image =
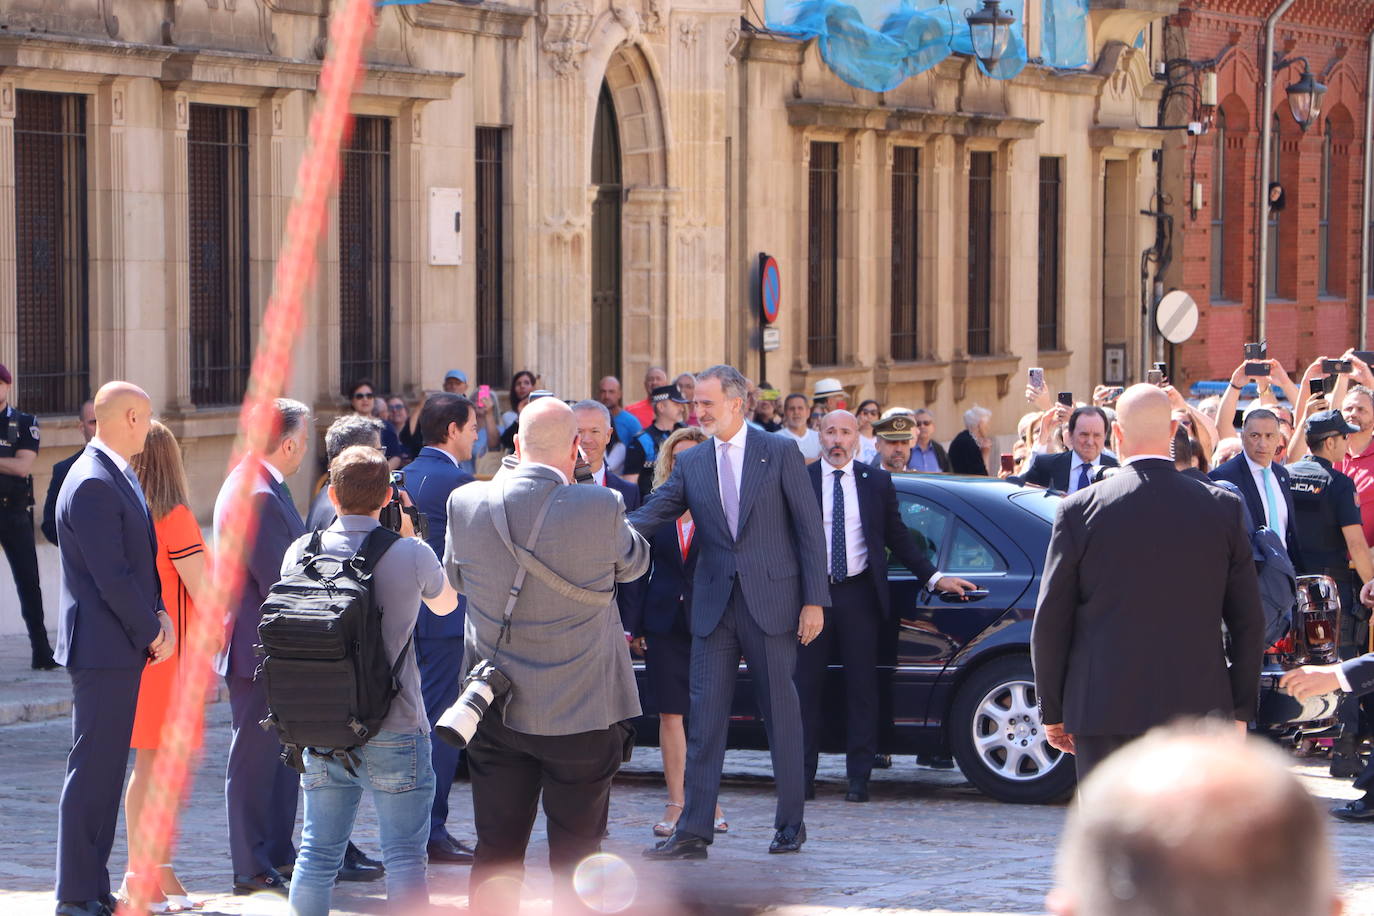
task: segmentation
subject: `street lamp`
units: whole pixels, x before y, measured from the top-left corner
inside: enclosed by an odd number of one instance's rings
[[[1327,87],[1316,79],[1312,74],[1305,59],[1300,59],[1303,65],[1303,72],[1299,79],[1288,86],[1287,95],[1292,117],[1304,132],[1318,119]]]
[[[1011,37],[1011,27],[1015,20],[1014,15],[1001,9],[999,0],[983,0],[982,8],[976,12],[966,13],[972,46],[975,54],[981,61],[985,69],[990,70],[995,66],[1005,52]]]

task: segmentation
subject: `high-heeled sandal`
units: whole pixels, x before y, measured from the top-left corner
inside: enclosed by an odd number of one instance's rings
[[[722,834],[727,833],[729,829],[729,825],[722,813],[716,820],[714,824],[714,832]]]
[[[146,912],[152,916],[164,916],[183,912],[185,908],[178,904],[173,903],[160,890],[156,892],[164,898],[159,901],[149,901],[146,905]],[[131,906],[132,898],[127,889],[129,882],[136,876],[131,872],[126,872],[124,880],[119,889],[113,896],[124,906]]]
[[[676,825],[676,821],[671,822],[664,820],[655,824],[652,829],[655,836],[662,837],[670,837],[674,833]],[[684,809],[682,804],[667,802],[664,807],[676,808],[680,812]]]
[[[187,894],[177,894],[164,891],[163,893],[169,905],[176,908],[173,912],[201,910],[205,907],[207,901],[194,899]],[[173,865],[169,862],[159,866],[159,869],[173,869]],[[177,883],[179,886],[181,880],[177,879]]]

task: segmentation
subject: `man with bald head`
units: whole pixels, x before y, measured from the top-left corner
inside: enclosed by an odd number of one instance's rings
[[[961,594],[976,587],[966,580],[940,574],[933,565],[934,553],[918,543],[901,518],[890,472],[855,460],[860,443],[858,420],[849,410],[828,412],[821,424],[822,460],[806,468],[822,510],[822,529],[826,544],[831,603],[824,610],[824,624],[817,639],[799,648],[795,679],[802,711],[807,787],[811,797],[817,767],[824,681],[828,666],[836,655],[844,668],[847,791],[845,801],[868,802],[868,783],[877,749],[879,719],[878,646],[883,630],[896,631],[891,617],[888,578],[888,551],[930,589]]]
[[[471,908],[478,914],[517,913],[525,853],[541,793],[548,822],[549,860],[561,893],[568,893],[572,870],[600,847],[611,783],[630,733],[626,721],[641,714],[631,661],[615,599],[616,585],[642,576],[649,563],[649,544],[627,524],[621,492],[609,487],[572,485],[580,440],[575,412],[555,397],[533,399],[520,416],[515,448],[518,463],[491,481],[468,484],[449,496],[446,567],[453,585],[468,598],[465,632],[467,670],[489,658],[511,684],[510,692],[493,701],[467,745],[477,843],[470,881]]]
[[[68,669],[73,685],[73,742],[59,806],[57,881],[58,916],[107,916],[114,908],[107,867],[114,837],[143,666],[164,661],[174,651],[174,628],[163,606],[156,564],[157,548],[154,526],[131,461],[143,448],[153,415],[150,400],[140,388],[125,382],[110,382],[97,393],[94,406],[99,431],[73,465],[57,498],[56,519],[62,570],[56,659]]]
[[[1284,756],[1264,741],[1240,739],[1222,725],[1183,723],[1153,731],[1098,769],[1082,787],[1066,825],[1058,856],[1056,888],[1047,896],[1048,909],[1057,916],[1157,916],[1161,914],[1206,914],[1212,916],[1339,916],[1343,909],[1337,893],[1334,857],[1313,798],[1292,773]]]
[[[653,397],[655,389],[666,387],[669,383],[668,376],[665,369],[660,366],[652,366],[645,372],[644,381],[645,399],[626,406],[625,409],[639,421],[642,427],[647,428],[653,424],[655,418]]]
[[[1046,737],[1055,748],[1074,754],[1080,779],[1117,748],[1154,727],[1182,716],[1218,716],[1244,729],[1255,712],[1264,638],[1257,579],[1241,502],[1234,494],[1180,474],[1169,454],[1176,426],[1167,395],[1155,385],[1133,385],[1119,398],[1114,429],[1125,465],[1115,476],[1066,497],[1059,506],[1050,541],[1031,638],[1037,697]],[[1167,677],[1156,671],[1157,647],[1167,644],[1172,658]],[[1218,638],[1224,622],[1229,632],[1229,648]]]

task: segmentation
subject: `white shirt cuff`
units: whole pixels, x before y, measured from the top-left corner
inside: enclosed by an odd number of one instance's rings
[[[1343,669],[1343,666],[1338,665],[1335,669],[1335,675],[1342,690],[1347,693],[1353,693],[1351,685],[1346,674]]]
[[[926,586],[928,591],[934,592],[936,589],[936,583],[941,579],[945,577],[945,575],[937,570],[928,581]]]

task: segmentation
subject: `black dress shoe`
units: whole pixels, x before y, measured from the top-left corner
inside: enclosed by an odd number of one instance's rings
[[[234,875],[233,896],[243,896],[257,894],[272,894],[287,897],[289,893],[288,880],[276,870],[272,870],[253,876]]]
[[[431,841],[426,845],[430,863],[471,864],[474,857],[474,851],[454,838],[447,836],[440,840]]]
[[[892,756],[889,754],[876,754],[874,760],[874,768],[887,769],[892,768]]]
[[[916,761],[918,765],[936,769],[940,769],[944,770],[953,769],[955,764],[952,758],[944,756],[917,754]]]
[[[54,670],[61,667],[51,655],[44,658],[36,658],[31,661],[31,666],[32,670],[41,670],[43,671]]]
[[[1357,822],[1374,821],[1374,804],[1367,798],[1361,798],[1345,805],[1332,808],[1329,812],[1332,816],[1344,821]]]
[[[1357,753],[1333,753],[1329,769],[1330,776],[1337,778],[1352,778],[1360,775],[1364,768],[1362,761]]]
[[[112,916],[113,911],[102,902],[97,900],[89,901],[63,901],[58,903],[55,912],[56,916]]]
[[[781,828],[776,831],[768,850],[769,854],[778,854],[799,852],[802,845],[806,840],[806,833],[805,824],[795,827]]]
[[[643,858],[655,860],[699,860],[708,858],[709,841],[688,833],[676,832],[671,836],[642,851]]]
[[[848,790],[845,796],[845,801],[860,803],[869,801],[868,785],[867,780],[857,779],[850,780]]]
[[[336,881],[367,882],[378,880],[384,876],[385,870],[381,863],[371,859],[364,854],[350,841],[346,850],[344,860],[336,877]]]

